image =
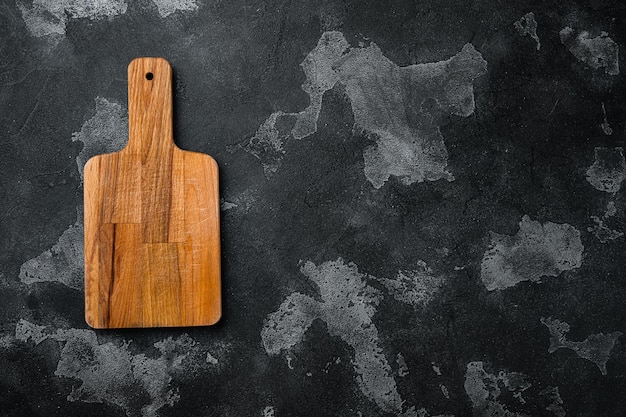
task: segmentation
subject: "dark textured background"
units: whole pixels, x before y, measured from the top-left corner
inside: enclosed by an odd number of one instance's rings
[[[504,2],[492,0],[401,1],[2,0],[0,8],[0,416],[538,416],[626,416],[626,332],[624,238],[626,201],[621,186],[626,174],[623,148],[626,131],[625,87],[619,51],[626,43],[626,6],[618,0]],[[221,175],[224,315],[216,326],[204,328],[93,331],[83,322],[82,167],[91,155],[119,150],[127,140],[126,66],[136,56],[163,56],[173,64],[175,81],[175,139],[181,148],[210,154],[219,162]]]

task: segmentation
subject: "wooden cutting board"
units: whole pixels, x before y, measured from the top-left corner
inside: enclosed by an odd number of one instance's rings
[[[173,142],[171,66],[164,58],[136,58],[128,67],[129,140],[127,146],[119,152],[95,156],[88,161],[84,170],[85,280],[85,310],[87,323],[94,328],[114,328],[212,325],[219,319],[221,314],[218,166],[209,155],[180,150]]]

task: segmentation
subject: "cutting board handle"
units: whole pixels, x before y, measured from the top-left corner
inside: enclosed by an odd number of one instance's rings
[[[173,140],[172,93],[172,70],[168,61],[162,58],[143,57],[134,59],[128,66],[128,95],[129,117],[129,141],[123,152],[135,153],[146,157],[156,150],[175,146]]]

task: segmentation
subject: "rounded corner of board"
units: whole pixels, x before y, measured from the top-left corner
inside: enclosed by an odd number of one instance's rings
[[[205,156],[211,167],[217,170],[219,166],[217,162],[211,155],[205,154]]]
[[[83,168],[83,171],[85,171],[91,168],[92,165],[96,163],[100,160],[102,155],[95,155],[88,159]]]
[[[221,311],[214,317],[212,317],[207,321],[206,326],[212,326],[217,324],[221,321],[222,317],[222,313]]]
[[[190,151],[185,150],[178,148],[178,151],[182,153],[183,157],[189,158],[185,162],[200,164],[207,163],[211,169],[219,170],[219,165],[215,159],[215,158],[208,154],[200,152]]]
[[[101,329],[103,329],[103,327],[96,325],[91,318],[86,315],[85,318],[85,323],[91,328],[96,330]]]

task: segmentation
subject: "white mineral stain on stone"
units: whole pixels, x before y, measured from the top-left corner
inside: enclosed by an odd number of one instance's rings
[[[0,349],[8,349],[12,347],[16,339],[15,338],[14,334],[8,333],[3,332],[5,331],[0,330]],[[3,276],[4,275],[0,274],[0,280],[2,280]]]
[[[498,400],[504,389],[509,390],[518,401],[523,404],[515,394],[520,393],[529,388],[530,384],[525,380],[525,376],[519,373],[508,373],[503,371],[496,375],[486,372],[484,362],[479,361],[467,363],[464,386],[465,390],[471,401],[473,406],[474,416],[483,417],[527,417],[528,415],[523,413],[510,411]]]
[[[609,227],[605,224],[608,218],[612,216],[610,209],[609,208],[602,218],[595,216],[591,216],[591,219],[596,223],[593,227],[589,227],[587,230],[595,235],[598,240],[602,243],[606,243],[624,236],[624,233],[618,230],[614,230]]]
[[[599,369],[603,375],[607,375],[607,371],[606,364],[610,357],[610,353],[618,339],[623,333],[618,331],[607,334],[602,333],[589,335],[584,341],[578,342],[567,340],[566,334],[571,330],[569,324],[553,318],[541,318],[541,323],[547,327],[550,333],[550,345],[547,352],[552,353],[559,349],[564,348],[573,350],[579,357],[593,362]]]
[[[432,370],[437,374],[435,375],[441,376],[442,374],[440,367],[435,364],[436,363],[431,363]]]
[[[317,132],[317,122],[321,109],[323,94],[334,87],[339,77],[332,66],[344,53],[349,47],[348,43],[340,32],[332,31],[323,33],[317,45],[305,58],[301,65],[307,79],[301,87],[310,97],[310,105],[302,111],[294,113],[276,112],[270,115],[261,125],[253,138],[242,148],[260,160],[264,169],[265,176],[269,179],[278,169],[284,154],[283,143],[290,138],[301,139]],[[276,127],[277,121],[282,118],[291,118],[295,120],[292,130],[282,132]]]
[[[478,417],[527,417],[535,414],[537,408],[542,407],[556,417],[565,417],[565,411],[558,387],[550,386],[538,392],[531,389],[532,385],[529,377],[521,373],[501,371],[496,374],[488,372],[484,362],[477,361],[468,364],[466,370],[464,388],[473,405],[473,416]],[[504,393],[513,398],[517,411],[511,411],[501,398]],[[528,413],[524,412],[525,408],[532,411]],[[509,401],[505,403],[513,406]]]
[[[396,357],[396,362],[398,367],[398,371],[397,372],[399,377],[403,377],[408,375],[409,374],[409,370],[404,357],[401,353],[398,353]]]
[[[409,417],[429,417],[430,415],[427,410],[423,407],[417,410],[416,411],[415,407],[411,407],[404,415],[404,416]]]
[[[38,344],[48,339],[60,342],[62,347],[55,375],[80,381],[80,385],[73,388],[67,397],[68,401],[79,401],[91,403],[105,403],[121,407],[129,416],[140,414],[145,417],[155,417],[163,406],[167,405],[171,406],[179,400],[178,391],[170,387],[173,372],[186,371],[183,362],[188,356],[196,353],[196,342],[185,334],[175,339],[171,337],[155,343],[154,347],[161,353],[156,357],[149,357],[142,353],[134,354],[129,348],[130,342],[115,344],[111,342],[100,343],[95,331],[80,329],[51,329],[22,320],[16,325],[15,336],[17,340]]]
[[[605,213],[604,216],[606,218],[614,216],[617,212],[617,208],[616,207],[615,202],[611,201],[607,203],[607,208]]]
[[[273,406],[267,406],[263,409],[262,416],[263,417],[274,417],[275,415],[275,410]]]
[[[16,340],[25,341],[31,340],[36,345],[49,338],[50,336],[49,332],[46,331],[46,326],[41,326],[34,324],[22,319],[16,324],[15,335]]]
[[[448,154],[436,120],[426,103],[432,100],[445,112],[465,118],[474,112],[473,80],[487,72],[487,63],[471,44],[466,44],[459,53],[445,61],[400,67],[389,60],[375,44],[351,48],[341,32],[331,31],[323,33],[315,49],[309,53],[301,65],[307,78],[301,88],[310,96],[310,104],[304,111],[293,113],[275,112],[262,124],[253,138],[241,147],[261,160],[267,178],[277,171],[284,153],[283,144],[289,138],[302,139],[316,132],[323,94],[339,83],[343,84],[355,117],[355,130],[365,133],[377,142],[368,148],[364,151],[365,175],[375,188],[380,188],[392,176],[396,176],[405,184],[442,179],[453,180],[453,175],[446,170]],[[276,126],[283,117],[294,121],[291,130],[282,131]]]
[[[419,262],[420,269],[409,271],[399,271],[395,279],[377,278],[387,289],[392,296],[399,301],[414,306],[424,306],[428,304],[440,290],[444,282],[444,278],[434,275],[432,269],[427,266],[425,262],[421,261]]]
[[[582,263],[583,246],[580,237],[580,231],[568,224],[559,224],[548,222],[542,224],[525,215],[519,224],[520,229],[516,235],[510,236],[491,232],[491,246],[484,254],[481,265],[481,278],[488,291],[507,289],[523,281],[539,282],[542,277],[556,277],[564,271],[572,270],[580,267]]]
[[[281,112],[274,112],[268,119],[264,121],[250,141],[243,146],[244,150],[260,160],[264,169],[265,176],[269,179],[278,169],[284,153],[283,144],[288,135],[280,132],[276,127],[276,120],[285,114]]]
[[[533,12],[529,12],[513,24],[514,26],[520,36],[530,36],[536,43],[536,49],[540,51],[540,40],[537,34],[537,30],[538,26]]]
[[[448,60],[440,62],[399,67],[384,56],[379,48],[373,42],[369,47],[352,49],[336,63],[340,82],[345,85],[346,92],[350,99],[355,119],[355,128],[366,132],[376,141],[376,145],[370,146],[364,151],[365,175],[375,188],[381,188],[392,175],[398,177],[403,184],[444,179],[450,181],[455,178],[447,170],[448,153],[437,123],[426,104],[428,100],[434,100],[442,111],[463,117],[469,116],[474,110],[473,80],[486,73],[487,63],[471,44],[466,44],[459,53]],[[408,118],[411,110],[414,121],[410,122]]]
[[[151,0],[157,6],[159,14],[163,18],[167,17],[177,11],[194,11],[198,9],[198,5],[196,0]]]
[[[602,130],[605,135],[609,136],[613,134],[613,130],[610,126],[607,116],[606,109],[604,102],[601,103],[604,119],[600,126]]]
[[[213,356],[210,352],[207,352],[206,357],[206,362],[212,364],[216,364],[218,363],[218,359]]]
[[[257,188],[248,188],[237,194],[226,194],[225,197],[220,200],[220,209],[223,211],[229,211],[241,213],[247,213],[253,206],[257,198],[258,192]]]
[[[560,395],[559,388],[550,386],[539,392],[539,395],[547,398],[550,402],[545,409],[553,413],[554,416],[559,417],[566,417],[566,412],[564,408],[564,403]]]
[[[570,26],[563,28],[560,32],[560,40],[575,57],[580,61],[596,69],[603,68],[607,74],[614,75],[619,75],[619,46],[610,38],[606,32],[602,32],[597,36],[593,36],[587,31],[581,31],[578,33]]]
[[[33,0],[32,4],[19,0],[17,4],[27,29],[31,35],[40,38],[45,38],[51,41],[53,47],[65,38],[67,25],[71,19],[87,19],[91,20],[110,19],[125,14],[128,8],[126,0]],[[178,11],[194,11],[198,9],[197,0],[151,0],[156,6],[160,17],[165,18]]]
[[[227,211],[235,208],[239,206],[235,203],[229,202],[223,199],[221,199],[220,202],[220,209],[223,211]]]
[[[596,147],[594,150],[594,163],[586,172],[587,181],[597,190],[611,193],[615,193],[620,190],[622,181],[626,178],[626,160],[624,156],[622,147],[609,148],[603,147]]]
[[[72,134],[72,141],[79,141],[83,143],[83,148],[76,159],[77,165],[82,179],[84,166],[89,158],[99,154],[109,153],[121,150],[127,142],[128,136],[128,119],[126,111],[120,104],[115,101],[100,97],[96,97],[95,102],[95,114],[83,124],[80,130]]]
[[[334,67],[337,61],[349,48],[349,44],[340,32],[332,31],[323,33],[315,49],[308,54],[301,65],[306,77],[306,82],[302,85],[302,89],[310,96],[310,104],[305,110],[294,114],[297,119],[292,132],[294,138],[301,139],[313,134],[317,131],[317,122],[321,110],[323,94],[334,87],[339,78],[335,68]]]
[[[265,321],[261,334],[263,345],[267,353],[273,355],[279,354],[282,350],[286,350],[292,347],[301,341],[304,334],[308,329],[314,320],[321,315],[319,303],[310,297],[300,293],[292,293],[282,302],[277,311],[270,314]]]
[[[84,231],[82,219],[82,210],[79,210],[77,216],[79,219],[75,224],[71,226],[61,235],[56,244],[36,257],[28,261],[21,265],[19,277],[23,283],[30,284],[41,282],[54,281],[61,283],[71,288],[81,290],[84,285],[84,252],[83,239]]]
[[[366,283],[366,276],[358,271],[357,266],[352,263],[346,264],[341,258],[336,261],[329,261],[317,266],[311,262],[304,263],[300,271],[309,279],[317,285],[320,295],[319,301],[307,295],[292,293],[282,303],[277,311],[272,313],[266,318],[261,334],[263,345],[268,354],[275,355],[291,348],[302,340],[304,334],[314,320],[319,319],[324,321],[330,334],[338,337],[350,346],[354,352],[353,366],[357,376],[357,381],[362,393],[376,403],[383,411],[398,414],[402,413],[402,400],[397,390],[395,381],[392,376],[391,367],[379,344],[378,330],[372,320],[382,296],[380,292]]]
[[[127,9],[127,3],[123,0],[110,0],[106,1],[98,0],[34,0],[31,5],[21,2],[17,3],[27,28],[31,35],[38,37],[55,36],[59,39],[65,36],[67,22],[71,19],[77,19],[86,18],[92,20],[107,18],[112,18],[125,13]]]

